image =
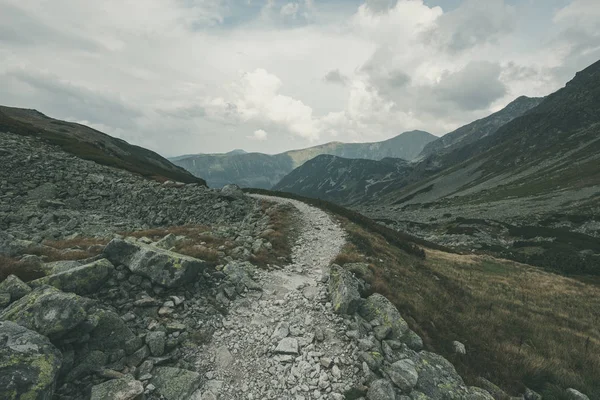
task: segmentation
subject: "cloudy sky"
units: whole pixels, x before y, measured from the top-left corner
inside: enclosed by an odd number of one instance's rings
[[[237,148],[271,153],[332,141],[378,141],[408,130],[421,129],[440,135],[499,109],[520,95],[543,96],[563,86],[579,70],[600,59],[600,7],[597,0],[146,0],[105,0],[92,2],[77,0],[0,0],[0,104],[37,109],[52,117],[83,123],[168,156],[204,152],[223,152]]]

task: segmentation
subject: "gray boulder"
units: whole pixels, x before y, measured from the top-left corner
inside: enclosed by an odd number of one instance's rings
[[[235,198],[240,198],[244,196],[243,192],[238,185],[234,184],[229,184],[224,186],[221,190],[221,194],[228,197]]]
[[[38,287],[44,285],[48,285],[53,286],[65,292],[71,292],[79,294],[86,294],[93,293],[99,289],[108,279],[110,275],[114,270],[113,266],[109,260],[105,259],[101,259],[92,263],[72,268],[59,273],[43,277],[30,282],[31,287]]]
[[[39,400],[48,400],[52,399],[57,377],[61,366],[61,354],[50,342],[48,338],[10,321],[0,322],[0,398],[8,400],[26,399]]]
[[[389,300],[380,294],[376,293],[367,298],[360,307],[359,314],[367,321],[377,320],[384,326],[388,326],[391,328],[392,332],[389,337],[396,340],[402,340],[402,337],[409,331],[409,327],[396,308]]]
[[[571,388],[570,388],[565,391],[569,400],[590,400],[588,396],[582,393],[575,389]]]
[[[145,340],[148,346],[150,351],[153,356],[161,356],[164,354],[166,341],[166,333],[161,331],[155,331],[147,334]]]
[[[109,399],[114,400],[141,400],[144,398],[143,394],[144,388],[141,382],[134,379],[130,376],[125,376],[124,378],[111,380],[92,387],[91,396],[91,400],[105,400]]]
[[[415,389],[423,393],[433,400],[460,399],[466,399],[472,394],[469,389],[465,386],[464,382],[451,363],[443,357],[434,353],[423,351],[415,354],[411,357],[419,377]]]
[[[383,369],[384,371],[393,383],[404,393],[410,393],[417,383],[418,379],[418,374],[415,368],[414,362],[408,359],[404,359],[396,362],[388,367]]]
[[[55,288],[50,286],[41,286],[12,304],[0,313],[0,321],[12,321],[27,328],[35,331],[52,339],[57,338],[67,333],[83,321],[87,315],[84,309],[85,300],[75,294],[62,292]]]
[[[93,326],[88,344],[90,350],[113,351],[124,349],[127,354],[131,354],[141,347],[141,340],[136,336],[116,313],[110,310],[102,309],[92,309],[88,318],[89,325]]]
[[[29,286],[20,279],[14,275],[9,275],[4,281],[0,283],[0,292],[5,292],[10,294],[11,301],[15,301],[21,298],[33,290]]]
[[[180,286],[194,281],[199,272],[206,268],[206,263],[201,260],[179,254],[153,246],[130,240],[114,239],[105,247],[104,256],[116,265],[122,264],[128,267],[130,271],[148,278],[160,285],[170,288]]]
[[[359,291],[359,283],[352,273],[337,265],[333,264],[330,269],[329,287],[329,291],[335,314],[352,314],[358,310],[362,300]]]
[[[167,400],[186,400],[190,398],[198,388],[201,382],[201,375],[195,372],[171,367],[156,367],[153,371],[153,377],[150,382],[156,387],[157,392]]]
[[[382,379],[373,382],[369,388],[367,394],[367,400],[395,400],[395,393],[394,389],[392,385],[389,381]]]

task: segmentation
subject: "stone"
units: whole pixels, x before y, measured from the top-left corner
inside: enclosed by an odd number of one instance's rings
[[[414,363],[419,378],[415,389],[434,399],[453,398],[458,398],[467,397],[470,393],[468,389],[464,384],[463,380],[450,362],[443,357],[437,354],[425,351],[422,351],[411,356],[410,358]]]
[[[505,400],[511,397],[499,387],[492,382],[482,377],[477,377],[475,382],[478,386],[484,389],[489,393],[496,399]],[[525,400],[539,400],[542,398],[534,398],[528,399],[527,394],[527,389],[524,396]]]
[[[406,344],[410,349],[415,351],[419,351],[423,349],[423,343],[422,338],[413,331],[409,329],[400,339],[400,341]]]
[[[201,377],[199,373],[172,367],[156,367],[153,371],[153,377],[150,382],[155,386],[158,393],[165,397],[166,400],[186,400],[190,398],[198,388],[201,382]]]
[[[392,385],[389,381],[382,379],[373,382],[369,388],[367,392],[367,400],[395,400],[395,394],[394,389]]]
[[[376,293],[368,297],[362,304],[359,310],[359,314],[367,321],[378,320],[382,326],[386,326],[391,328],[390,338],[393,339],[399,340],[409,331],[409,327],[396,308],[389,300],[380,294]]]
[[[168,250],[175,246],[175,245],[177,241],[177,237],[174,233],[170,233],[154,244],[157,247]]]
[[[136,380],[129,376],[125,376],[124,378],[111,380],[92,387],[91,396],[91,400],[143,400],[144,387],[141,382]]]
[[[542,400],[542,396],[536,392],[528,388],[527,387],[523,396],[525,400]],[[493,394],[491,391],[490,394],[491,392],[493,396]]]
[[[0,309],[3,308],[4,308],[10,304],[11,300],[11,296],[9,293],[5,292],[0,292]]]
[[[93,372],[100,370],[108,362],[108,358],[104,352],[96,350],[87,354],[79,363],[79,364],[68,373],[65,379],[67,382],[71,382],[77,379],[79,379]]]
[[[91,263],[69,269],[63,272],[43,277],[30,282],[30,286],[34,288],[44,285],[48,285],[53,286],[65,292],[71,292],[82,295],[96,292],[108,279],[114,270],[114,268],[110,261],[106,259],[102,259]]]
[[[111,261],[114,265],[122,264],[128,267],[130,271],[148,278],[155,283],[168,288],[176,287],[188,283],[193,282],[199,272],[205,269],[207,265],[204,261],[176,253],[153,246],[129,240],[117,239],[112,240],[106,247],[104,251],[105,257]]]
[[[90,334],[90,338],[88,345],[91,350],[114,351],[124,349],[127,354],[131,354],[141,347],[141,340],[137,337],[117,314],[111,310],[101,309],[96,309],[90,312],[90,318],[95,322],[95,326]]]
[[[284,321],[279,323],[275,329],[271,337],[273,339],[280,340],[287,337],[289,334],[289,323],[288,323]]]
[[[215,364],[218,369],[224,370],[232,364],[234,360],[232,355],[227,347],[222,346],[216,349],[215,360]]]
[[[8,400],[28,399],[51,400],[61,365],[62,356],[59,350],[54,347],[48,338],[10,321],[0,322],[0,398]]]
[[[329,290],[334,312],[338,314],[352,314],[357,311],[361,303],[361,297],[358,289],[359,285],[358,280],[349,272],[337,265],[333,264],[330,269]]]
[[[151,332],[147,334],[145,340],[150,350],[151,356],[161,356],[164,354],[166,341],[166,333],[161,331],[154,331],[156,332]]]
[[[50,286],[41,286],[15,302],[0,312],[0,320],[17,322],[16,323],[50,338],[57,338],[65,334],[74,328],[86,318],[87,314],[83,307],[84,299],[75,294],[62,292],[55,288]]]
[[[453,341],[452,344],[454,353],[457,354],[461,355],[465,355],[466,353],[466,349],[464,344],[458,341]]]
[[[223,186],[221,190],[221,194],[228,197],[235,198],[239,198],[244,196],[243,192],[238,185],[234,184],[226,184],[228,185]]]
[[[5,292],[10,294],[10,301],[16,301],[18,300],[32,291],[31,287],[29,286],[16,276],[14,275],[9,275],[5,280],[0,283],[0,292]]]
[[[279,342],[275,350],[276,353],[281,354],[285,354],[294,355],[298,354],[299,348],[297,339],[293,338],[286,337]]]
[[[126,364],[132,367],[138,367],[144,360],[150,356],[150,351],[149,346],[145,345],[139,349],[129,356],[127,357]]]
[[[415,368],[413,361],[406,359],[395,362],[383,370],[389,377],[392,382],[403,392],[408,394],[417,383],[418,379],[418,374]]]
[[[497,399],[493,396],[487,391],[481,388],[477,387],[469,387],[468,389],[468,393],[465,397],[466,400],[494,400]]]
[[[590,400],[588,396],[584,394],[573,388],[569,388],[566,390],[567,398],[570,400]]]

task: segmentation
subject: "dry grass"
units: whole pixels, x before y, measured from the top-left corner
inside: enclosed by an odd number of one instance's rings
[[[280,265],[283,263],[291,262],[291,257],[292,247],[294,240],[294,231],[293,227],[294,223],[293,212],[293,208],[282,206],[274,206],[274,203],[262,200],[261,202],[262,212],[269,216],[270,228],[262,237],[270,242],[273,247],[269,250],[262,248],[258,253],[252,255],[251,262],[263,268],[272,265]]]
[[[94,238],[77,238],[55,241],[44,241],[42,247],[28,249],[27,253],[41,257],[46,262],[74,260],[80,260],[96,256],[102,252],[104,246],[108,243],[108,239]]]
[[[346,220],[342,221],[349,234],[349,242],[336,261],[340,263],[362,260],[370,263],[375,276],[370,280],[372,290],[384,294],[396,305],[411,327],[422,336],[427,347],[442,354],[452,361],[468,382],[473,385],[477,376],[483,376],[515,395],[522,392],[526,386],[542,393],[545,399],[564,399],[564,388],[575,387],[592,398],[600,398],[600,287],[596,284],[552,274],[530,266],[487,256],[468,256],[427,249],[426,260],[411,256],[391,245],[382,237]],[[451,343],[455,339],[467,345],[467,356],[458,357],[452,353]]]
[[[187,225],[185,226],[177,226],[166,228],[153,229],[130,232],[122,232],[122,236],[129,236],[139,238],[146,237],[151,239],[156,242],[169,234],[174,234],[178,236],[185,236],[187,240],[176,243],[174,250],[179,253],[203,260],[212,263],[216,264],[221,261],[218,248],[224,246],[224,253],[234,247],[231,242],[221,237],[216,236],[211,233],[210,227],[202,225]]]
[[[42,269],[33,264],[25,263],[15,259],[2,256],[0,256],[0,282],[4,281],[9,275],[14,275],[21,279],[22,281],[27,282],[43,277],[45,275]]]

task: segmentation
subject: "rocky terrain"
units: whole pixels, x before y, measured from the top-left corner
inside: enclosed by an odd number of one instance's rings
[[[317,156],[325,154],[354,159],[380,160],[386,158],[400,158],[406,160],[411,160],[417,157],[426,144],[430,143],[437,138],[427,132],[419,131],[410,131],[384,141],[369,143],[347,143],[333,142],[309,148],[289,151],[284,153],[273,155],[258,153],[248,153],[236,151],[224,154],[202,154],[181,156],[170,159],[173,163],[184,168],[199,177],[206,179],[210,187],[221,187],[227,184],[236,184],[242,187],[249,187],[269,189],[294,169]]]
[[[59,146],[65,151],[79,157],[105,165],[113,166],[152,178],[165,180],[170,179],[188,183],[197,183],[205,185],[205,181],[192,175],[183,169],[174,165],[158,154],[144,148],[127,143],[123,140],[112,137],[96,130],[80,124],[53,119],[35,110],[0,106],[0,132],[9,132],[20,135],[40,138],[45,142]]]
[[[0,398],[13,399],[260,399],[326,399],[365,398],[371,400],[406,399],[493,399],[485,390],[466,386],[451,364],[441,356],[422,350],[423,340],[410,329],[396,308],[383,296],[369,293],[368,284],[344,268],[330,264],[346,241],[343,229],[325,212],[293,200],[247,196],[231,185],[218,191],[194,184],[150,181],[126,171],[83,160],[37,138],[0,133],[0,149],[2,153],[0,269],[15,261],[23,268],[37,267],[42,274],[24,281],[17,276],[25,272],[17,268],[0,283]],[[271,217],[274,209],[290,209],[295,216],[291,261],[260,268],[250,262],[251,255],[272,247],[265,234],[274,228]],[[160,233],[182,224],[210,230],[204,233],[220,238],[227,244],[215,249],[217,257],[210,261],[176,252],[180,244],[190,242],[191,236],[170,233],[159,239]],[[68,257],[78,251],[96,254],[88,258]],[[70,244],[69,248],[56,248],[58,242]],[[99,240],[88,247],[84,238]],[[63,259],[50,261],[58,250]],[[141,229],[149,238],[134,234]],[[118,232],[133,232],[128,238]]]

